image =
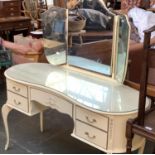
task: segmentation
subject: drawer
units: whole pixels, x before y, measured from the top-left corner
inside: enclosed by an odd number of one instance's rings
[[[19,14],[20,10],[19,6],[11,6],[13,7],[8,7],[7,10],[10,11],[18,11]]]
[[[14,93],[9,91],[7,91],[7,103],[13,106],[14,107],[18,110],[18,109],[24,111],[24,112],[28,112],[28,99]]]
[[[68,114],[72,117],[72,108],[73,108],[71,103],[67,102],[65,99],[61,99],[61,98],[53,94],[48,93],[40,90],[35,89],[31,89],[31,99],[29,100],[34,101],[35,101],[43,105],[50,107],[59,111],[63,113]]]
[[[28,90],[27,86],[17,83],[13,81],[7,80],[7,89],[10,90],[10,91],[20,95],[26,97],[28,96],[28,92],[27,92]]]
[[[88,125],[77,120],[76,121],[76,126],[75,128],[76,136],[80,137],[88,141],[101,147],[105,149],[106,149],[107,145],[107,133],[104,133],[106,132],[100,130]]]
[[[14,28],[26,28],[30,27],[30,21],[21,21],[19,22],[14,22],[13,25]]]
[[[3,2],[3,7],[9,7],[16,6],[20,6],[19,0],[15,1],[7,1]]]
[[[108,118],[101,115],[93,112],[91,111],[89,111],[83,108],[81,108],[77,106],[76,107],[76,119],[77,119],[93,126],[103,130],[106,131],[108,131]]]
[[[4,11],[5,15],[5,17],[10,17],[19,16],[20,15],[19,11],[14,10],[16,11],[9,11],[8,9],[7,13],[5,9],[5,13]]]

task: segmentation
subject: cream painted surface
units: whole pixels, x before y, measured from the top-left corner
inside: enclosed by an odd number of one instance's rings
[[[25,112],[28,112],[28,99],[16,94],[9,91],[7,91],[7,103],[12,105],[18,109],[19,109]]]
[[[52,66],[49,64],[34,63],[25,64],[17,65],[8,69],[5,73],[6,77],[14,79],[19,82],[31,84],[35,85],[39,87],[44,87],[52,91],[53,90],[58,92],[63,95],[64,95],[70,99],[72,99],[76,102],[85,106],[92,109],[103,112],[113,114],[123,115],[130,112],[130,113],[135,112],[138,108],[138,100],[139,92],[127,86],[120,84],[116,83],[115,81],[105,80],[85,75],[75,71],[59,67]]]
[[[97,145],[105,149],[106,149],[107,145],[107,133],[98,129],[95,128],[79,121],[76,121],[76,125],[75,132],[76,130],[76,135],[82,138],[87,140],[88,141]]]
[[[90,145],[108,153],[121,153],[125,152],[126,146],[126,139],[125,134],[126,126],[126,122],[129,118],[133,118],[137,116],[138,100],[138,91],[126,86],[118,84],[115,82],[94,77],[90,76],[71,70],[65,68],[55,67],[48,64],[39,64],[32,63],[28,64],[24,64],[15,66],[8,69],[5,73],[7,80],[9,84],[14,85],[14,83],[21,88],[27,88],[27,98],[23,98],[23,92],[22,94],[8,90],[8,99],[7,103],[2,107],[3,111],[6,111],[11,108],[15,109],[29,116],[42,112],[46,107],[51,107],[69,115],[73,118],[75,124],[73,136]],[[144,139],[140,137],[136,136],[134,140],[133,149],[143,148],[144,144]],[[5,121],[5,125],[7,138],[6,149],[8,148],[9,144],[9,134],[7,118],[9,113],[5,114],[3,113],[3,120]],[[19,104],[13,100],[15,99],[21,103],[22,107],[18,107],[14,102]],[[41,122],[41,130],[43,130],[43,122]],[[7,84],[9,90],[11,86]]]
[[[34,101],[46,106],[50,107],[54,109],[56,109],[61,112],[64,113],[69,114],[72,118],[72,113],[73,107],[72,109],[72,104],[60,98],[62,97],[58,96],[57,96],[51,93],[52,94],[43,91],[41,90],[33,89],[32,87],[31,92],[31,96],[30,100],[33,102]]]
[[[126,139],[125,135],[126,131],[126,123],[129,118],[135,118],[137,114],[135,111],[135,114],[123,115],[125,116],[119,115],[121,116],[117,115],[112,115],[114,116],[110,115],[109,117],[109,121],[108,136],[108,148],[107,150],[112,153],[117,152],[117,153],[121,153],[126,151]],[[144,143],[145,139],[138,136],[135,136],[133,140],[133,150],[137,150],[135,149],[142,147],[141,145]]]
[[[28,96],[27,91],[27,86],[21,84],[10,80],[7,80],[7,89],[13,92],[22,96],[27,97]]]
[[[84,122],[88,124],[103,130],[106,131],[108,130],[108,118],[104,116],[90,111],[83,108],[81,108],[77,106],[76,109],[76,119]]]

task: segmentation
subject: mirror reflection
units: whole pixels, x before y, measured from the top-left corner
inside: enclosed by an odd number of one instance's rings
[[[44,43],[44,51],[47,59],[50,63],[54,65],[58,65],[66,63],[67,42],[67,32],[68,34],[67,25],[67,11],[65,8],[53,7],[51,8],[42,14],[43,31]]]
[[[67,6],[69,7],[68,18],[69,16],[68,27],[69,32],[68,35],[68,45],[69,47],[67,60],[68,58],[68,64],[89,70],[100,73],[105,74],[110,76],[111,74],[111,70],[112,58],[111,60],[113,41],[113,32],[114,18],[114,14],[109,11],[106,7],[102,0],[84,0],[80,1],[80,0],[75,3],[72,1],[71,5],[68,0]]]
[[[66,5],[63,0],[63,7],[54,6],[49,9],[43,13],[42,18],[44,38],[44,42],[45,54],[48,61],[53,65],[60,65],[66,63],[70,65],[91,71],[109,76],[114,79],[120,82],[123,82],[125,76],[127,63],[128,54],[129,26],[128,21],[125,15],[113,13],[107,9],[103,0],[67,0]],[[65,8],[67,5],[68,9]]]
[[[128,20],[126,19],[127,17],[123,15],[120,15],[119,25],[118,38],[118,46],[116,62],[115,67],[116,65],[116,71],[115,76],[116,74],[116,79],[120,82],[124,81],[125,77],[125,73],[123,72],[126,72],[128,59],[128,49],[129,33],[129,27]]]

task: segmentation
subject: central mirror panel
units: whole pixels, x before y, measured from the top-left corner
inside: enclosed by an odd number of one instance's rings
[[[82,0],[84,1],[79,1],[77,2],[77,6],[72,5],[68,5],[68,7],[70,6],[68,13],[68,46],[68,50],[67,63],[70,65],[74,66],[95,72],[103,74],[110,76],[112,75],[112,67],[111,69],[112,61],[112,57],[114,34],[113,36],[114,31],[113,31],[115,24],[114,26],[114,21],[115,15],[108,10],[103,2],[104,1],[96,0]]]

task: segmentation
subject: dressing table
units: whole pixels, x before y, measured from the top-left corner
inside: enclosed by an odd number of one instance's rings
[[[43,111],[48,108],[56,109],[60,112],[67,114],[74,120],[74,128],[72,136],[94,147],[107,153],[122,153],[126,151],[126,139],[125,134],[126,126],[126,122],[129,118],[133,118],[137,116],[139,92],[129,87],[122,84],[126,73],[128,44],[128,38],[129,30],[127,18],[123,15],[114,15],[114,26],[112,46],[112,57],[111,62],[109,65],[96,61],[78,56],[69,54],[66,54],[67,48],[67,28],[65,27],[67,22],[67,10],[62,8],[52,8],[45,12],[44,22],[45,52],[47,59],[51,64],[35,63],[28,63],[14,66],[6,70],[5,74],[7,81],[7,101],[2,108],[2,113],[6,134],[7,141],[6,142],[5,149],[7,150],[9,146],[9,137],[8,116],[11,110],[14,109],[28,116],[32,116],[40,113],[40,128],[43,132]],[[144,148],[145,139],[135,135],[133,145],[133,150],[139,149],[139,152],[142,153]],[[55,23],[57,26],[57,23],[65,25],[62,31],[61,27],[55,29]],[[54,22],[52,19],[51,15],[52,10],[55,15]],[[49,21],[54,27],[50,32],[49,25]],[[149,106],[149,99],[148,102],[147,106]]]
[[[120,84],[108,79],[94,77],[77,71],[72,69],[69,67],[59,68],[61,67],[55,67],[48,64],[36,63],[32,63],[28,64],[24,64],[15,66],[9,69],[5,73],[7,80],[7,103],[3,105],[2,110],[3,117],[7,136],[7,143],[5,149],[7,149],[9,144],[9,138],[8,125],[7,118],[10,111],[14,109],[26,115],[31,116],[41,112],[48,107],[51,108],[56,109],[61,112],[69,115],[74,121],[74,130],[72,136],[88,144],[105,152],[110,153],[118,153],[125,152],[126,145],[125,130],[126,126],[126,122],[129,118],[133,118],[137,116],[138,102],[138,91],[135,90],[127,86]],[[136,137],[133,145],[135,149],[142,148],[144,144],[144,139],[137,136]],[[41,126],[43,125],[41,121]]]

